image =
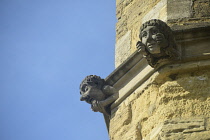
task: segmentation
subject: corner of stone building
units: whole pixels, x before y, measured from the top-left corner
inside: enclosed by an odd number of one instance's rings
[[[114,79],[113,86],[119,90],[119,98],[111,107],[111,115],[109,125],[109,134],[111,140],[173,140],[179,139],[194,140],[206,140],[210,139],[210,74],[209,70],[210,68],[210,33],[210,4],[210,0],[120,0],[116,0],[116,14],[118,21],[116,25],[115,65],[117,68],[113,75]],[[145,59],[136,53],[136,43],[139,39],[139,31],[140,25],[151,19],[160,19],[168,24],[172,29],[179,48],[182,54],[182,60],[176,63],[163,66],[157,69],[154,69],[147,65]]]

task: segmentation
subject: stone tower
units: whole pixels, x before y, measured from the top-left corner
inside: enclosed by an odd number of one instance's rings
[[[86,83],[93,87],[97,86],[99,81],[94,82],[87,80],[81,84],[82,98],[92,105],[94,111],[103,112],[111,140],[206,140],[210,140],[210,0],[116,0],[116,12],[118,21],[116,27],[116,36],[115,63],[116,69],[105,79],[103,84],[96,90],[87,96],[85,90]],[[153,38],[159,46],[159,50],[154,51],[154,43],[148,43],[149,38]],[[101,94],[96,95],[96,91]],[[147,38],[146,42],[143,37]],[[161,21],[159,27],[159,19]],[[160,42],[166,42],[161,44]]]

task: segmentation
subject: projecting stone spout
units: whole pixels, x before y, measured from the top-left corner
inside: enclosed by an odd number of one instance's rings
[[[179,60],[180,58],[180,54],[177,48],[177,46],[175,42],[171,28],[164,22],[160,20],[156,19],[153,19],[146,22],[141,26],[140,31],[140,36],[139,34],[140,41],[137,42],[136,46],[139,52],[147,59],[148,63],[151,67],[155,67],[159,65],[157,64],[162,64],[170,61],[170,62],[174,60]]]

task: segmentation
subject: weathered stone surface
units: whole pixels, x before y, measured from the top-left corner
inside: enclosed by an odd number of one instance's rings
[[[209,117],[207,118],[206,119],[206,130],[210,131],[210,117]]]
[[[167,0],[167,19],[169,20],[174,19],[189,18],[192,16],[192,12],[191,5],[192,0]]]
[[[187,140],[206,140],[210,138],[210,131],[206,130],[206,128],[207,122],[205,122],[205,118],[199,117],[201,118],[197,118],[191,117],[190,118],[180,119],[167,120],[159,125],[155,128],[152,130],[150,134],[146,136],[145,140],[159,140],[157,139],[166,140],[176,140],[180,139]]]
[[[193,17],[209,17],[210,15],[210,1],[208,0],[193,0],[192,3],[192,7]]]
[[[117,41],[116,46],[116,52],[119,52],[115,54],[115,64],[116,68],[118,66],[128,58],[130,54],[131,42],[131,31],[128,31],[122,38]]]
[[[112,109],[112,114],[110,122],[110,127],[113,129],[110,129],[110,134],[114,134],[115,135],[110,135],[112,140],[118,139],[120,137],[124,136],[125,134],[130,135],[126,132],[130,127],[129,125],[132,119],[132,115],[131,108],[130,104],[122,103],[121,106],[113,110]]]
[[[135,125],[133,125],[128,131],[125,135],[125,139],[128,140],[141,140],[142,139],[140,131],[140,127],[141,128],[139,124]]]
[[[168,139],[176,139],[181,138],[181,139],[185,137],[188,138],[194,133],[197,132],[206,131],[205,129],[205,125],[204,118],[195,118],[191,117],[193,118],[182,119],[178,119],[168,120],[162,123],[155,128],[146,136],[145,140]]]
[[[179,138],[177,137],[188,139],[195,137],[195,132],[198,136],[203,134],[206,138],[210,137],[207,131],[209,132],[210,102],[210,96],[209,92],[210,82],[210,72],[208,71],[209,67],[205,67],[205,64],[201,64],[204,66],[197,67],[198,63],[194,65],[189,63],[189,64],[182,65],[175,67],[170,67],[170,65],[167,73],[165,70],[159,71],[159,74],[155,74],[149,78],[147,86],[142,88],[141,86],[138,88],[119,105],[117,111],[112,113],[111,123],[110,128],[110,134],[114,140],[117,139],[124,139],[126,135],[129,135],[128,131],[130,128],[139,124],[141,130],[134,130],[140,133],[139,135],[146,140],[146,138],[153,139],[170,139],[168,140]],[[128,121],[124,121],[119,124],[119,120],[117,119],[124,120],[130,120]],[[131,112],[132,116],[128,117],[127,112]],[[125,112],[121,113],[118,110],[124,110]],[[131,109],[128,111],[128,107]]]
[[[167,0],[162,0],[156,4],[153,8],[154,9],[152,9],[143,17],[142,21],[143,23],[149,20],[154,19],[161,19],[163,21],[167,21],[167,15],[166,17],[167,12],[166,10],[167,4]],[[163,16],[164,15],[166,16]]]
[[[193,118],[183,119],[179,119],[169,120],[165,121],[162,129],[162,134],[163,132],[165,136],[170,136],[172,132],[173,133],[191,133],[196,132],[205,131],[205,119],[203,118],[195,118],[191,117]]]

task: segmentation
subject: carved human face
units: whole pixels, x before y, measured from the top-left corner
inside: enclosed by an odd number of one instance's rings
[[[146,48],[149,52],[149,53],[153,54],[157,54],[161,53],[160,46],[157,40],[157,37],[160,33],[161,35],[159,36],[163,36],[162,35],[159,31],[159,29],[155,26],[147,26],[141,33],[141,35],[142,39],[141,37],[142,42],[146,47]]]
[[[85,101],[90,104],[91,104],[93,100],[101,101],[105,99],[105,95],[104,94],[101,90],[94,86],[88,85],[87,86],[86,84],[82,86],[82,90],[83,92],[81,93],[82,95],[80,99],[81,101]]]

